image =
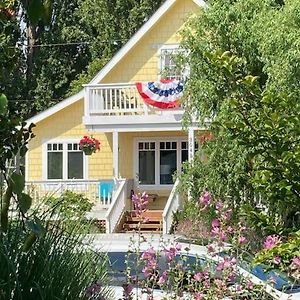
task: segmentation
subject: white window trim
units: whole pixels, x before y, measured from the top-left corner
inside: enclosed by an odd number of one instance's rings
[[[88,156],[83,154],[83,178],[81,179],[68,179],[67,176],[67,163],[66,165],[67,157],[67,144],[70,143],[78,143],[81,138],[81,136],[77,139],[72,138],[64,139],[44,140],[42,144],[42,177],[44,181],[48,181],[52,182],[59,181],[80,181],[87,180],[88,178],[88,163],[89,161]],[[61,179],[49,179],[47,178],[48,170],[48,157],[47,152],[48,154],[47,144],[51,144],[54,143],[59,143],[63,144],[63,178]]]
[[[158,67],[157,65],[158,73],[158,78],[159,80],[162,79],[162,60],[161,62],[162,54],[162,50],[174,50],[179,49],[180,44],[163,44],[158,50]]]
[[[139,171],[138,169],[139,165],[138,160],[139,156],[139,152],[138,143],[141,142],[154,142],[156,143],[168,141],[172,142],[177,141],[177,174],[181,172],[181,167],[180,163],[182,159],[181,142],[188,142],[188,138],[184,136],[173,137],[169,137],[165,136],[166,137],[138,137],[134,138],[133,149],[133,172],[135,179],[137,185],[140,190],[154,190],[158,189],[160,190],[164,189],[167,190],[171,190],[174,184],[159,184],[160,180],[159,153],[160,152],[159,147],[156,147],[155,152],[155,184],[151,185],[145,185],[139,184],[138,179]],[[179,142],[179,148],[178,146]]]

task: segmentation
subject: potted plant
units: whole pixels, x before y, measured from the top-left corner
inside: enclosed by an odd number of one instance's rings
[[[80,140],[79,144],[79,148],[86,154],[84,155],[90,155],[95,152],[100,150],[100,141],[95,138],[87,136],[85,136]]]

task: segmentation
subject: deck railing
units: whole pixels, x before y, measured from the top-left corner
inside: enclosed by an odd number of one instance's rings
[[[144,113],[147,109],[142,100],[136,88],[134,83],[120,83],[116,84],[107,84],[87,85],[85,86],[86,96],[86,112],[92,115],[95,114],[102,114],[106,115],[118,113],[123,114],[140,113]]]
[[[107,212],[106,217],[106,233],[111,233],[116,232],[118,226],[126,210],[130,209],[130,204],[129,200],[130,192],[133,188],[133,180],[131,179],[124,179],[119,181],[119,183],[118,187],[113,196],[112,202],[110,207]]]
[[[152,108],[145,104],[142,98],[138,92],[136,87],[134,83],[115,83],[111,84],[103,84],[85,85],[85,115],[136,115],[140,114],[144,115],[153,114],[161,114],[161,110]],[[179,108],[173,110],[177,111],[183,111]]]
[[[180,199],[180,195],[178,193],[177,189],[179,182],[177,178],[173,187],[163,212],[163,234],[167,234],[170,233],[173,221],[173,213],[177,211],[180,207],[181,205]]]
[[[43,198],[50,197],[57,197],[61,196],[64,192],[68,190],[73,192],[82,194],[97,206],[101,206],[103,208],[108,208],[110,205],[112,200],[112,196],[114,192],[106,193],[105,198],[101,194],[100,185],[102,181],[100,180],[77,180],[75,181],[53,180],[51,181],[27,181],[25,185],[25,190],[33,199],[33,203],[38,204]],[[106,182],[108,180],[102,180]]]

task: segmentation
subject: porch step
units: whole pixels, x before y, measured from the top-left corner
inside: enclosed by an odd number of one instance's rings
[[[127,232],[129,231],[133,231],[140,230],[144,232],[161,232],[162,230],[162,215],[163,211],[161,210],[153,210],[149,211],[143,212],[141,216],[135,216],[137,215],[133,212],[127,212],[126,214],[125,221],[123,225],[123,230]]]

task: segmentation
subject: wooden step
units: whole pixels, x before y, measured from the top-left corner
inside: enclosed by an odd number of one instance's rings
[[[143,231],[154,231],[158,232],[162,230],[162,215],[163,211],[161,210],[149,210],[144,212],[140,215],[138,217],[137,215],[134,211],[130,212],[127,212],[123,226],[123,230],[128,231],[140,230]]]
[[[139,218],[141,217],[135,217],[127,216],[126,218],[126,222],[138,222],[142,220],[145,220],[145,223],[154,222],[152,221],[157,222],[163,221],[162,220],[162,216],[152,217],[151,218],[147,217]]]
[[[142,224],[137,223],[133,223],[131,224],[125,223],[123,226],[124,230],[136,230],[141,229],[141,230],[145,229],[155,231],[160,231],[162,230],[162,226],[161,223],[140,223]]]
[[[154,218],[162,218],[163,211],[161,210],[149,210],[141,213],[141,217],[149,219]],[[127,213],[132,217],[136,217],[136,213],[134,211]]]

